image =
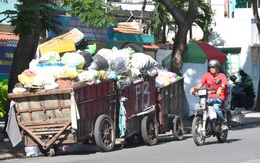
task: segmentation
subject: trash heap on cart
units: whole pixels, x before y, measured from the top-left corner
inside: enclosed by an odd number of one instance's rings
[[[40,57],[31,61],[29,68],[19,75],[18,79],[22,84],[17,84],[13,91],[15,93],[27,91],[36,91],[56,89],[68,88],[83,82],[90,85],[99,83],[105,80],[113,79],[118,81],[118,87],[126,87],[136,82],[141,81],[143,77],[149,77],[157,75],[156,81],[157,87],[162,87],[176,80],[176,74],[158,68],[158,63],[150,56],[140,52],[136,53],[130,47],[123,49],[118,49],[115,47],[111,49],[102,48],[96,52],[96,45],[86,45],[83,48],[81,44],[84,34],[75,28],[69,32],[65,34],[52,39],[40,45],[39,48]]]

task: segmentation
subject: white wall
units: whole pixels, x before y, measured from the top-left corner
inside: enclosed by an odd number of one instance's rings
[[[122,6],[120,7],[124,10],[129,10],[134,11],[132,10],[137,10],[141,11],[142,9],[142,5],[144,4],[140,3],[125,3],[113,2],[112,4],[115,6]],[[154,6],[155,5],[151,4],[148,3],[145,8],[145,11],[154,11]]]
[[[224,18],[224,0],[220,1],[222,0],[211,0],[211,2],[212,6],[211,6],[213,11],[215,12],[215,17],[220,18]]]
[[[184,100],[184,104],[185,108],[184,113],[185,114],[189,117],[193,115],[194,113],[194,107],[197,102],[198,104],[199,98],[189,94],[189,90],[193,87],[199,84],[200,80],[204,73],[206,73],[207,69],[207,62],[203,63],[205,64],[197,63],[184,63],[182,69],[183,74],[184,78],[184,93],[185,95]]]
[[[210,37],[210,41],[214,43],[212,44],[215,46],[217,46],[236,47],[241,46],[244,44],[250,44],[251,42],[251,19],[216,19],[216,25],[212,26],[213,30],[212,34]],[[218,40],[220,41],[215,41]]]

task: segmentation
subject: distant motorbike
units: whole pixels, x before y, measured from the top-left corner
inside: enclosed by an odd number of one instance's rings
[[[211,136],[216,136],[218,141],[221,143],[225,142],[227,138],[228,134],[228,130],[222,131],[221,128],[221,124],[218,120],[217,118],[217,114],[214,109],[213,106],[208,103],[207,102],[207,95],[216,92],[216,90],[213,90],[201,89],[194,92],[192,93],[200,98],[198,107],[199,106],[195,111],[195,115],[192,122],[192,133],[193,139],[196,145],[199,146],[203,145],[205,143],[205,139]],[[228,119],[228,110],[224,109],[222,111],[224,116]],[[217,84],[221,83],[221,80],[219,80],[215,83]]]
[[[231,99],[230,108],[231,110],[235,110],[236,107],[243,107],[247,110],[249,110],[253,104],[251,104],[249,97],[247,97],[245,90],[247,89],[243,83],[241,82],[235,82],[236,77],[232,76],[232,78],[230,78],[233,83],[233,86],[231,90],[231,96],[232,94]]]

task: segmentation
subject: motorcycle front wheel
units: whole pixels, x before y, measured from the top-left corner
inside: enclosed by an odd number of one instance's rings
[[[203,122],[203,117],[201,116],[196,116],[193,118],[192,125],[192,134],[194,142],[197,146],[200,146],[204,144],[205,140],[205,135],[204,135],[202,130]]]

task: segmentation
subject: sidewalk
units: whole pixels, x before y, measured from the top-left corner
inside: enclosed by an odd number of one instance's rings
[[[231,121],[230,125],[231,127],[231,129],[236,127],[243,126],[247,125],[260,123],[260,112],[256,112],[251,110],[246,110],[242,108],[238,108],[234,111],[232,111],[232,116],[234,117],[232,118],[237,117],[237,119],[232,119],[237,121]],[[11,158],[20,157],[24,157],[26,154],[24,150],[24,146],[23,142],[20,142],[16,147],[12,147],[12,146],[11,142],[3,142],[2,137],[3,139],[3,135],[1,133],[0,135],[0,160],[11,159]],[[189,121],[184,121],[184,127],[185,133],[190,133],[191,131],[191,122]],[[0,123],[0,131],[3,127],[4,124],[1,120]]]

